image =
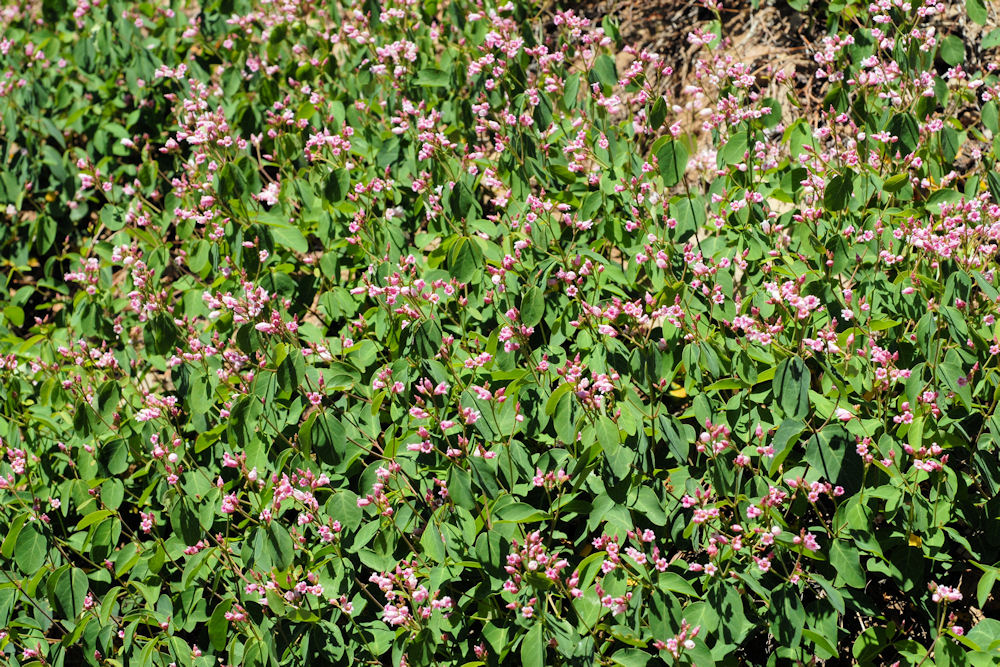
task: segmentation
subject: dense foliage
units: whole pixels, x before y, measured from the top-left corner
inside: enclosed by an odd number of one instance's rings
[[[984,3],[793,3],[821,33],[810,72],[750,67],[731,48],[713,1],[687,35],[698,60],[685,64],[622,43],[614,23],[532,4],[437,0],[145,3],[47,0],[0,9],[0,255],[7,288],[0,296],[0,649],[9,665],[643,664],[760,664],[779,661],[984,665],[1000,664],[1000,623],[993,589],[1000,570],[1000,327],[998,121],[999,80],[987,58],[1000,30],[973,41],[948,27],[988,23]]]

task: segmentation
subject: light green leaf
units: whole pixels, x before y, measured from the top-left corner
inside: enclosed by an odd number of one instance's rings
[[[551,393],[545,404],[545,411],[547,415],[552,416],[560,399],[567,393],[573,389],[574,385],[568,382],[564,382]]]

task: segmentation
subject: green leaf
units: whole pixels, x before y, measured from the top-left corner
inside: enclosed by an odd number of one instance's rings
[[[994,568],[984,573],[977,585],[977,601],[980,607],[986,605],[998,576],[999,570]]]
[[[456,220],[473,220],[479,217],[482,211],[474,192],[466,182],[460,181],[455,187],[451,194],[450,204],[452,213]],[[472,240],[465,237],[468,242]]]
[[[74,619],[83,611],[84,601],[89,589],[89,581],[86,574],[78,568],[72,568],[61,573],[54,587],[55,598],[60,612],[65,618]]]
[[[619,429],[611,419],[601,414],[596,425],[597,437],[605,456],[608,465],[617,479],[625,479],[631,468],[633,453],[621,444]]]
[[[357,504],[358,496],[350,490],[343,489],[333,494],[327,502],[325,507],[327,515],[332,519],[341,523],[344,529],[354,530],[359,527],[363,517],[363,511]]]
[[[617,84],[618,80],[614,59],[605,54],[601,54],[595,61],[591,71],[591,80],[594,82],[599,82],[606,94]]]
[[[3,308],[3,313],[6,319],[16,327],[20,327],[23,326],[25,317],[24,311],[20,306],[8,305]]]
[[[398,137],[393,137],[383,142],[376,156],[376,166],[381,170],[385,169],[396,162],[399,156],[400,150],[400,142]]]
[[[453,465],[449,471],[447,482],[447,487],[449,492],[449,496],[456,505],[470,511],[476,510],[477,503],[476,498],[473,494],[471,477],[470,472],[462,468],[457,465]]]
[[[208,623],[208,631],[209,637],[212,647],[219,651],[224,651],[227,643],[227,636],[229,621],[225,618],[225,614],[230,610],[234,603],[234,600],[230,598],[223,601],[215,607]]]
[[[216,189],[223,201],[228,201],[239,197],[247,190],[247,180],[242,170],[233,163],[226,162],[216,174]]]
[[[792,584],[784,584],[772,594],[772,604],[769,611],[772,622],[771,627],[771,632],[782,646],[793,649],[799,645],[806,618],[800,595]]]
[[[870,625],[855,641],[852,648],[853,656],[861,663],[868,663],[881,653],[883,648],[890,644],[896,632],[895,627],[893,623],[888,627]]]
[[[683,463],[687,460],[690,449],[690,444],[694,441],[695,435],[694,429],[689,425],[682,424],[673,416],[666,414],[661,414],[658,419],[658,426],[667,442],[668,447],[671,453],[676,459],[678,463]]]
[[[576,104],[580,87],[580,74],[572,74],[565,79],[564,91],[562,101],[565,108],[570,109],[574,108]]]
[[[997,301],[1000,297],[1000,292],[988,281],[983,273],[976,271],[973,275],[978,285],[990,301]]]
[[[655,491],[647,486],[640,487],[637,495],[635,508],[641,511],[643,516],[649,521],[655,525],[662,526],[666,525],[667,521],[666,515],[662,506],[662,502],[657,498]]]
[[[0,556],[6,559],[10,558],[14,552],[15,546],[20,533],[28,517],[28,513],[18,514],[5,528],[6,534],[0,546]]]
[[[333,203],[337,203],[344,200],[350,191],[350,173],[345,168],[338,168],[333,170],[327,178],[324,188],[324,195],[329,202]]]
[[[990,171],[987,175],[987,182],[989,189],[994,201],[1000,201],[1000,175],[993,171]]]
[[[739,379],[731,378],[725,378],[713,383],[704,388],[704,393],[708,393],[746,388],[748,384]]]
[[[424,554],[432,560],[438,563],[444,563],[446,556],[446,552],[445,543],[438,527],[432,519],[426,527],[421,537],[420,542]]]
[[[775,453],[769,468],[769,474],[774,475],[791,452],[796,438],[805,428],[805,424],[801,419],[795,418],[787,418],[779,426],[772,439],[771,444],[775,451]]]
[[[956,394],[966,409],[971,411],[973,408],[970,384],[966,378],[966,374],[963,369],[953,363],[945,362],[939,366],[946,384],[950,390]]]
[[[611,657],[613,662],[624,667],[645,667],[652,656],[645,652],[635,648],[623,648],[615,652]]]
[[[927,198],[925,205],[928,209],[933,206],[940,206],[944,204],[953,204],[959,201],[962,196],[958,191],[952,188],[943,188],[936,191]],[[938,208],[935,213],[940,212]]]
[[[692,597],[698,597],[696,590],[692,587],[690,583],[677,573],[668,571],[659,574],[658,584],[662,589]]]
[[[291,564],[294,557],[294,543],[287,529],[276,521],[272,521],[268,527],[266,533],[267,537],[265,547],[269,554],[275,566],[280,570],[286,570]]]
[[[684,176],[689,157],[687,149],[679,141],[669,140],[657,151],[657,158],[660,171],[665,187],[671,187],[680,183]]]
[[[864,588],[866,579],[860,563],[860,555],[857,549],[851,544],[839,539],[834,539],[830,546],[830,562],[836,573],[835,585],[845,584],[853,588]]]
[[[547,514],[526,503],[520,502],[516,502],[504,506],[496,511],[495,515],[498,521],[506,523],[527,523],[539,521],[545,519]]]
[[[124,483],[118,478],[108,478],[101,486],[100,494],[101,500],[107,509],[113,511],[117,511],[124,499]]]
[[[779,406],[787,417],[791,419],[806,417],[809,410],[809,389],[811,378],[811,374],[804,361],[798,355],[784,360],[778,365],[772,385],[773,391]]]
[[[853,181],[854,173],[848,169],[843,173],[833,177],[827,185],[824,194],[824,207],[829,211],[838,211],[846,209],[850,201],[853,191],[854,184]]]
[[[666,118],[667,109],[665,101],[662,95],[659,95],[653,105],[648,117],[649,128],[655,131],[662,127]]]
[[[129,466],[129,453],[127,443],[121,439],[115,439],[101,446],[98,455],[98,461],[107,471],[111,475],[118,475],[126,471]]]
[[[962,39],[953,34],[944,38],[941,43],[940,52],[941,58],[949,65],[954,66],[962,63],[965,59],[965,45]]]
[[[603,201],[603,193],[599,191],[595,191],[590,193],[584,200],[579,212],[580,219],[585,220],[592,220],[594,215],[600,208]]]
[[[988,33],[983,39],[981,43],[981,49],[985,50],[1000,45],[1000,28],[995,28]]]
[[[969,640],[975,643],[985,650],[990,650],[995,653],[996,644],[1000,641],[1000,621],[990,618],[985,618],[978,622],[968,633],[967,636]]]
[[[942,157],[946,163],[953,163],[958,153],[961,143],[961,139],[958,132],[951,125],[945,125],[942,129],[939,137],[942,151]]]
[[[106,204],[102,209],[100,213],[100,221],[109,231],[117,231],[121,229],[125,226],[125,221],[123,211],[117,207],[111,204]]]
[[[321,461],[332,462],[338,461],[345,453],[346,430],[342,422],[334,416],[333,411],[326,411],[317,417],[308,430],[308,436],[304,430],[302,437]]]
[[[782,106],[779,100],[769,97],[762,100],[762,108],[770,108],[770,113],[761,116],[761,122],[764,127],[769,129],[775,127],[781,122],[782,116]]]
[[[909,175],[905,173],[901,173],[892,176],[886,179],[883,184],[883,190],[894,193],[903,188],[909,181]]]
[[[568,382],[564,382],[551,393],[545,404],[545,413],[549,416],[553,415],[562,396],[571,391],[574,387],[574,385]]]
[[[450,84],[450,74],[440,69],[432,68],[424,68],[419,71],[414,81],[415,85],[426,87],[448,87]]]
[[[82,530],[112,515],[114,513],[107,509],[101,509],[89,513],[81,519],[79,523],[76,526],[76,530]]]
[[[924,416],[921,414],[913,418],[913,420],[910,424],[906,434],[908,444],[914,449],[919,449],[921,446],[923,441],[924,423]]]
[[[838,655],[834,642],[832,642],[827,638],[816,631],[805,627],[802,632],[803,637],[827,653],[831,657]]]
[[[971,20],[980,25],[986,25],[988,21],[988,15],[984,0],[966,0],[965,6],[967,14]]]
[[[863,467],[856,453],[855,439],[837,422],[829,424],[817,434],[813,434],[806,442],[805,460],[826,479],[832,483],[842,485],[849,492],[857,491],[863,474]]]
[[[23,527],[17,539],[13,555],[15,562],[22,572],[29,575],[33,575],[40,570],[46,561],[48,549],[46,537],[32,522]]]
[[[898,138],[898,142],[895,145],[901,155],[904,157],[914,152],[919,145],[920,140],[919,131],[919,125],[913,115],[908,113],[899,113],[892,117],[887,128],[890,133]]]
[[[288,248],[299,253],[306,253],[309,249],[309,243],[305,237],[299,229],[291,225],[271,226],[271,233],[276,243],[280,246]]]
[[[521,299],[520,314],[520,319],[523,325],[533,327],[541,321],[544,311],[544,296],[542,292],[538,287],[532,286],[527,289]]]
[[[995,101],[992,100],[983,104],[981,112],[981,117],[984,125],[992,132],[996,135],[1000,130],[1000,112]],[[1000,41],[1000,27],[993,32],[997,32],[998,41]]]
[[[520,652],[521,663],[522,667],[544,667],[545,663],[545,645],[542,624],[535,622],[522,641]]]
[[[449,261],[450,271],[455,278],[462,282],[469,282],[480,272],[482,260],[482,252],[477,244],[467,237],[460,237],[454,242],[449,250]]]
[[[745,157],[749,146],[749,137],[747,131],[736,131],[729,139],[726,143],[721,152],[725,165],[733,166],[744,162]]]
[[[176,339],[176,326],[170,317],[164,314],[157,314],[148,321],[144,329],[144,342],[149,351],[157,355],[164,355],[173,350],[173,346]]]
[[[843,595],[837,589],[833,583],[821,576],[814,574],[812,576],[813,580],[820,584],[832,606],[837,613],[844,614],[846,609]]]

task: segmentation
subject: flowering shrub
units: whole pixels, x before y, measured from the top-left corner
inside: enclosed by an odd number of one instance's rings
[[[518,1],[263,2],[214,0],[203,3],[12,2],[0,13],[2,257],[7,278],[0,329],[0,648],[9,665],[574,664],[756,664],[771,661],[984,665],[1000,663],[1000,623],[993,589],[1000,570],[1000,419],[999,177],[996,172],[999,80],[988,57],[1000,31],[972,41],[948,33],[956,14],[982,25],[990,18],[981,0],[958,7],[893,0],[800,7],[826,27],[809,72],[750,67],[723,36],[716,2],[687,35],[698,56],[684,79],[664,56],[622,44],[615,25]]]

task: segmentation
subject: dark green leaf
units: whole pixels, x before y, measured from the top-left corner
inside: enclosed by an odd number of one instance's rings
[[[28,523],[22,529],[18,535],[13,554],[14,561],[24,574],[33,575],[39,571],[46,561],[48,549],[46,536],[32,523]]]
[[[89,581],[86,574],[78,568],[71,568],[61,573],[53,588],[59,613],[65,618],[74,619],[83,611],[84,601],[89,589]]]
[[[324,194],[327,200],[333,203],[337,203],[345,199],[350,190],[350,174],[345,168],[337,168],[332,171],[328,177],[324,189]]]
[[[831,542],[829,556],[831,565],[836,573],[836,580],[834,584],[838,586],[845,584],[853,588],[865,588],[866,578],[860,564],[860,555],[857,549],[849,542],[840,539],[836,539]]]
[[[544,311],[544,296],[542,292],[539,288],[532,286],[527,289],[521,299],[520,316],[520,320],[525,326],[532,327],[536,325],[541,321]]]
[[[838,211],[846,209],[853,194],[854,184],[854,174],[849,170],[845,170],[844,174],[839,174],[833,177],[826,186],[823,202],[826,209],[830,211]]]
[[[662,127],[666,118],[667,107],[664,99],[662,96],[658,96],[648,116],[650,129],[655,131]]]
[[[670,140],[659,149],[657,156],[660,172],[664,182],[664,186],[669,187],[676,185],[683,179],[688,160],[688,151],[679,141]]]
[[[915,118],[910,113],[899,113],[892,117],[888,126],[888,131],[893,135],[898,137],[898,142],[894,145],[901,155],[904,157],[914,152],[919,145],[920,140],[919,131],[919,126]]]
[[[294,546],[293,541],[288,531],[284,526],[274,520],[268,527],[266,532],[267,536],[266,542],[266,546],[274,566],[281,570],[287,569],[292,562],[294,555]]]
[[[126,471],[129,465],[129,454],[128,447],[125,441],[121,439],[115,439],[101,446],[98,456],[99,462],[107,471],[111,475],[118,475]]]
[[[618,79],[614,60],[605,53],[597,57],[591,70],[590,77],[592,82],[599,82],[606,94],[617,84]]]
[[[809,410],[809,390],[811,375],[803,360],[798,355],[784,360],[778,365],[772,385],[774,394],[779,406],[787,417],[792,419],[805,417]]]
[[[603,415],[598,418],[596,428],[598,440],[604,453],[606,462],[617,479],[625,479],[630,470],[633,459],[633,452],[621,444],[620,434],[617,425],[609,418]]]

